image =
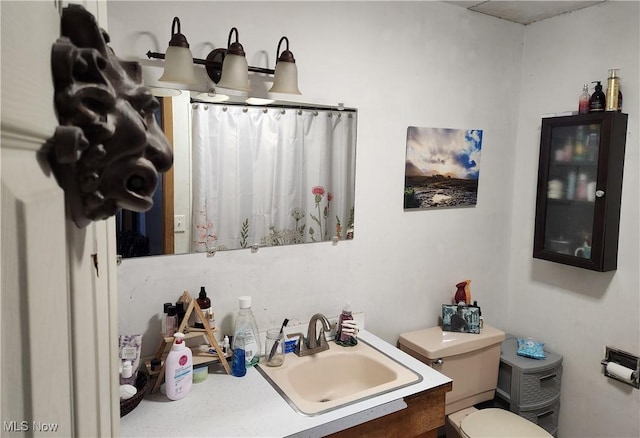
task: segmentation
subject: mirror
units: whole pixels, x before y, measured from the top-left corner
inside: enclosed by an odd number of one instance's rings
[[[353,235],[355,190],[355,162],[357,110],[341,107],[313,107],[304,104],[279,102],[261,106],[227,102],[214,104],[192,100],[187,91],[178,96],[159,98],[161,105],[157,117],[173,147],[174,166],[161,180],[154,199],[154,207],[144,214],[121,210],[116,217],[118,253],[124,257],[205,252],[212,254],[216,251],[351,239]]]

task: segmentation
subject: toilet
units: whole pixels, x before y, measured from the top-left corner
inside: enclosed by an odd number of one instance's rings
[[[434,327],[400,334],[398,343],[401,350],[435,369],[453,380],[453,389],[446,394],[445,410],[447,438],[465,437],[470,438],[490,437],[494,438],[505,437],[551,437],[553,436],[537,425],[507,410],[490,408],[478,410],[473,405],[493,399],[497,385],[502,341],[505,339],[505,332],[485,324],[480,334],[464,333],[443,331],[441,327]]]

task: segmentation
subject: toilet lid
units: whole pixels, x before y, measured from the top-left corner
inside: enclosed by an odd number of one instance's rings
[[[462,432],[467,436],[473,438],[479,438],[483,437],[492,438],[535,437],[553,437],[539,426],[511,412],[501,409],[489,408],[479,410],[465,417],[462,421],[460,427]]]

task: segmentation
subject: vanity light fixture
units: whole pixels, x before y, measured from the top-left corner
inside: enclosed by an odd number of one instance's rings
[[[300,95],[301,93],[298,87],[298,73],[293,54],[289,49],[289,42],[288,37],[284,36],[279,40],[276,56],[277,61],[274,78],[274,82],[269,92],[283,93]],[[286,49],[280,54],[281,43],[286,40]]]
[[[243,47],[238,41],[238,33],[237,28],[233,27],[230,32],[228,38],[227,50],[223,60],[221,77],[218,86],[224,88],[242,91],[250,91],[248,75],[248,65]],[[231,37],[235,31],[235,42],[231,43]]]
[[[159,80],[162,81],[192,84],[196,82],[193,72],[192,64],[204,65],[207,73],[211,80],[221,88],[246,92],[250,91],[248,72],[260,73],[274,76],[274,82],[269,92],[273,93],[300,94],[297,79],[298,75],[294,57],[289,48],[289,39],[285,36],[281,37],[278,46],[276,56],[276,69],[248,66],[243,47],[239,42],[238,30],[234,26],[229,32],[227,47],[212,50],[205,59],[192,58],[186,38],[180,32],[180,22],[178,17],[174,17],[172,28],[172,38],[166,54],[148,51],[147,58],[165,59],[166,63],[164,73]],[[280,54],[281,44],[286,41],[286,49]],[[175,66],[174,62],[180,62],[180,67]],[[180,71],[182,74],[174,74],[173,71]],[[235,32],[235,42],[231,41]],[[178,28],[176,34],[175,30],[176,23]]]
[[[165,56],[165,67],[163,75],[159,79],[159,81],[166,82],[193,84],[197,82],[193,69],[193,57],[189,48],[189,44],[186,38],[181,32],[181,25],[178,17],[174,17],[172,25],[172,35]]]

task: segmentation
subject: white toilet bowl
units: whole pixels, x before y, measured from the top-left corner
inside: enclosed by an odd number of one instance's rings
[[[472,407],[449,415],[447,419],[447,438],[458,436],[462,438],[550,438],[553,436],[539,426],[509,411],[495,408],[490,408],[479,410]]]

